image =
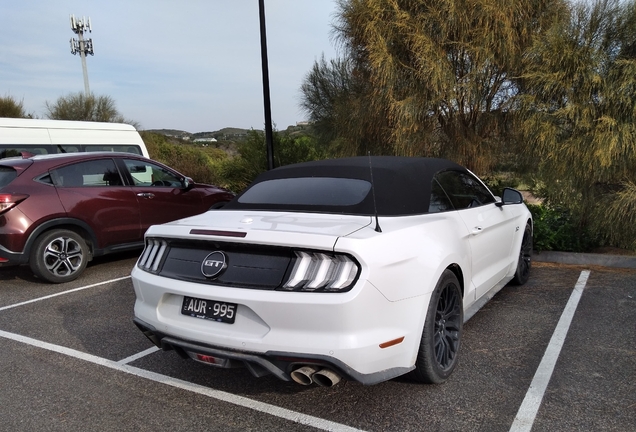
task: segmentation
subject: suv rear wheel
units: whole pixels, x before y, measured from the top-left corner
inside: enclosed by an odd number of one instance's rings
[[[83,272],[86,267],[89,253],[87,244],[80,235],[70,230],[56,229],[45,233],[38,237],[31,252],[30,261],[31,270],[40,278],[53,283],[61,283],[71,281],[75,279]]]

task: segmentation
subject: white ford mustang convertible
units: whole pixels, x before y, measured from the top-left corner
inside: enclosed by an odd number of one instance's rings
[[[131,275],[136,296],[134,323],[156,346],[219,368],[246,367],[256,377],[272,374],[285,381],[330,386],[344,378],[372,385],[407,373],[416,381],[438,384],[446,380],[457,365],[463,323],[509,282],[524,284],[529,278],[532,249],[532,219],[519,191],[507,188],[499,199],[468,169],[443,159],[388,157],[361,157],[311,162],[281,167],[262,174],[227,206],[189,218],[151,227],[146,234],[146,246]]]

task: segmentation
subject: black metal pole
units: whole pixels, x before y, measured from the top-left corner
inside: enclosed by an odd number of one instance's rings
[[[264,107],[265,119],[265,132],[267,155],[267,162],[268,170],[274,169],[273,146],[273,132],[271,114],[271,108],[269,82],[268,64],[267,51],[266,36],[265,17],[264,0],[259,0],[260,33],[261,41],[262,74],[263,84]]]

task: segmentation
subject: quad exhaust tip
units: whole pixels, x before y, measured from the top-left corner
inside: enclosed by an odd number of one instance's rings
[[[314,366],[307,365],[298,368],[291,372],[291,377],[296,383],[307,386],[315,383],[320,386],[329,387],[336,385],[341,379],[340,375],[332,370],[325,368],[319,369]]]

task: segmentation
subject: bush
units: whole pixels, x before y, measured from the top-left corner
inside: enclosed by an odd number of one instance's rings
[[[220,185],[238,193],[244,189],[262,172],[267,171],[265,133],[253,130],[248,133],[247,140],[238,145],[238,156],[214,162],[215,167],[223,181]],[[286,133],[274,131],[273,138],[275,167],[325,158],[325,154],[317,147],[316,140],[308,136],[291,136]]]
[[[0,97],[0,117],[17,118],[32,118],[33,116],[25,112],[23,105],[23,101],[18,101],[11,96],[6,96],[4,97]]]
[[[509,172],[502,172],[498,173],[492,174],[487,174],[479,177],[484,183],[491,191],[495,196],[501,197],[503,194],[503,189],[507,187],[513,188],[517,188],[521,182],[515,175]]]
[[[536,205],[528,204],[527,206],[532,214],[533,218],[534,228],[533,232],[534,249],[538,251],[548,251],[553,250],[571,252],[589,252],[597,245],[596,241],[592,239],[587,229],[576,226],[570,213],[567,209],[561,208],[554,208],[543,205]]]
[[[238,193],[247,187],[255,178],[259,174],[267,169],[265,140],[264,133],[253,130],[249,132],[247,140],[238,146],[238,156],[230,157],[224,150],[207,148],[205,150],[188,144],[171,142],[167,137],[161,134],[149,132],[140,132],[145,144],[151,158],[163,163],[192,178],[198,182],[217,185]],[[325,158],[324,154],[316,148],[315,140],[307,136],[292,137],[284,133],[274,132],[274,149],[276,166]]]
[[[227,155],[224,151],[220,150],[212,152],[206,152],[196,147],[185,144],[176,144],[170,143],[164,135],[148,132],[141,132],[141,135],[147,148],[151,158],[165,164],[190,177],[197,182],[224,186],[223,177],[219,175],[219,170],[215,168],[215,164],[220,160],[227,159]]]

